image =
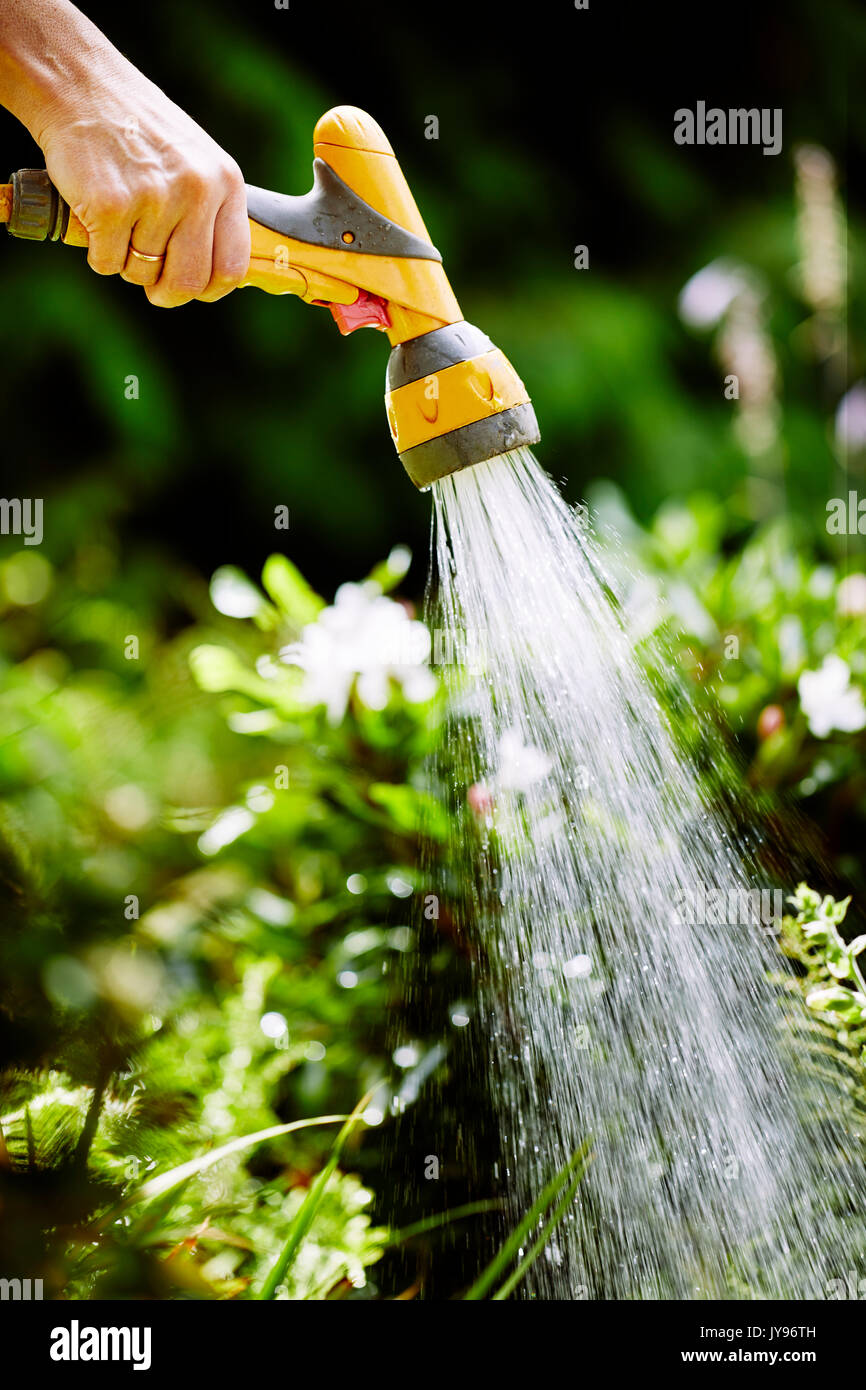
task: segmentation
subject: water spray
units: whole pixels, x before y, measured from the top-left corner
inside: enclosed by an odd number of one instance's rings
[[[385,402],[392,439],[408,475],[420,490],[452,473],[540,439],[540,432],[526,388],[507,358],[481,330],[466,322],[390,143],[375,120],[354,106],[339,106],[326,113],[314,128],[313,188],[299,197],[246,186],[251,235],[251,266],[243,283],[276,294],[293,294],[310,304],[329,308],[343,336],[365,326],[385,332],[391,345]],[[0,219],[13,237],[87,246],[88,233],[42,169],[22,169],[0,188]]]

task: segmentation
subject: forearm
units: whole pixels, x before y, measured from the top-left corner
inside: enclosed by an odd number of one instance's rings
[[[99,76],[126,65],[126,61],[89,19],[67,0],[0,0],[0,103],[20,119],[39,145],[48,121],[74,99],[80,104],[82,92],[93,86]]]

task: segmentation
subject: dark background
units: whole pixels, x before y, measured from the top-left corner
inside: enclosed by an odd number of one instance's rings
[[[83,5],[114,42],[239,160],[249,182],[293,193],[310,187],[313,124],[334,103],[360,104],[379,120],[396,149],[464,311],[506,350],[530,388],[542,428],[541,459],[576,501],[598,476],[617,479],[642,519],[673,491],[734,486],[743,467],[709,353],[679,324],[675,298],[686,279],[715,255],[740,255],[780,278],[792,262],[792,147],[800,139],[820,142],[835,156],[849,197],[861,182],[865,109],[847,110],[847,73],[862,69],[866,12],[850,3],[696,6],[551,3],[524,7],[318,4],[292,0],[290,10],[236,0],[156,0],[147,6]],[[3,241],[0,251],[0,295],[5,308],[3,491],[46,498],[46,553],[61,563],[84,537],[118,534],[121,546],[166,553],[206,575],[229,560],[255,573],[274,545],[273,506],[284,502],[292,510],[288,553],[323,591],[363,573],[397,541],[409,541],[418,556],[408,587],[421,590],[430,502],[413,491],[394,456],[381,403],[387,343],[372,332],[341,340],[328,313],[249,290],[214,305],[155,310],[135,288],[90,274],[79,250]],[[752,147],[681,148],[673,143],[673,112],[700,99],[722,106],[783,107],[785,147],[775,159]],[[792,505],[822,509],[832,460],[826,438],[805,420],[808,398],[786,416]],[[10,171],[40,159],[23,126],[0,116],[0,156]],[[590,271],[573,270],[573,246],[590,247]],[[139,375],[140,400],[124,399],[124,378]],[[439,140],[425,140],[425,116],[439,116]]]

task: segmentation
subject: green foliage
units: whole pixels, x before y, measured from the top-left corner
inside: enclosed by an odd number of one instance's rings
[[[866,1121],[866,992],[859,958],[866,942],[862,935],[849,940],[842,932],[851,899],[839,901],[801,884],[789,901],[794,911],[783,918],[779,943],[781,951],[794,963],[797,974],[780,974],[775,981],[783,992],[788,1020],[785,1036],[791,1051],[791,1062],[804,1078],[803,1123],[819,1127],[826,1121],[828,1097],[832,1097],[834,1116],[848,1136],[848,1144],[838,1152],[837,1190],[822,1193],[827,1211],[842,1220],[852,1251],[862,1239],[863,1212],[849,1194],[856,1190],[855,1182],[847,1183],[849,1165],[866,1163],[865,1127]]]
[[[4,1267],[28,1271],[68,1297],[361,1297],[386,1248],[492,1206],[477,1202],[388,1232],[372,1214],[373,1186],[383,1178],[378,1122],[398,1094],[409,1105],[433,1068],[449,1068],[441,1021],[433,1016],[415,1040],[414,1089],[393,1075],[387,1014],[400,1004],[401,965],[419,951],[411,904],[424,890],[419,841],[444,838],[444,811],[426,789],[421,762],[439,737],[441,694],[411,687],[412,664],[395,663],[388,634],[410,622],[405,606],[384,596],[406,570],[397,553],[346,594],[352,618],[385,635],[382,687],[364,685],[364,672],[331,664],[331,646],[316,677],[317,647],[344,619],[279,558],[266,562],[262,591],[235,568],[222,569],[211,583],[216,615],[195,583],[186,583],[181,633],[165,631],[156,594],[144,583],[135,623],[109,570],[74,593],[75,575],[50,569],[37,603],[9,603],[6,679],[1,700],[2,860],[11,928],[2,938],[0,1169]],[[863,1115],[864,988],[858,960],[864,940],[841,934],[848,905],[799,888],[782,942],[803,973],[784,987],[805,997],[810,1016],[795,1025],[801,1057],[833,1084],[854,1125]],[[692,529],[670,509],[649,534],[665,629],[666,570],[720,615],[733,585],[745,595],[765,570],[778,587],[778,610],[814,590],[819,564],[805,565],[793,601],[782,541],[753,538],[739,555],[719,555],[723,525],[711,506],[697,499],[683,508]],[[553,1181],[470,1288],[471,1298],[508,1298],[577,1195],[583,1153]],[[793,679],[785,697],[757,615],[741,627],[740,663],[762,682],[751,692],[735,661],[724,673],[753,711],[785,698],[786,726],[798,721],[806,775],[819,747],[847,747],[858,734],[819,739],[805,728]],[[794,675],[828,651],[843,652],[854,670],[857,650],[833,624],[835,590],[824,585]],[[426,962],[442,1001],[465,994],[466,974],[446,940],[438,936]],[[684,739],[700,727],[667,668],[662,673]],[[361,1121],[332,1144],[331,1132],[369,1087]],[[121,654],[132,627],[149,653],[147,668]],[[722,623],[699,639],[723,663]],[[686,625],[680,652],[695,652],[697,621]],[[750,776],[761,766],[759,734]]]
[[[214,616],[197,584],[181,577],[186,622],[179,637],[166,631],[148,574],[133,613],[105,564],[83,585],[49,566],[38,601],[9,603],[6,679],[0,699],[3,873],[11,916],[0,944],[0,1209],[18,1214],[2,1226],[3,1267],[45,1277],[51,1294],[105,1298],[147,1288],[163,1297],[241,1297],[259,1288],[288,1246],[293,1253],[268,1294],[296,1298],[354,1294],[381,1253],[386,1232],[371,1223],[371,1189],[336,1162],[374,1172],[379,1162],[376,1128],[392,1096],[388,1014],[397,992],[397,966],[415,947],[413,920],[421,820],[435,821],[437,808],[419,786],[420,763],[438,728],[436,685],[409,700],[398,669],[386,684],[384,704],[366,705],[350,671],[340,719],[304,694],[304,672],[278,658],[326,608],[287,559],[272,556],[262,578],[271,602],[235,568],[222,568],[211,583],[215,603],[236,618]],[[409,624],[402,606],[382,596],[406,568],[397,551],[358,592],[366,605],[382,597],[386,621]],[[329,1158],[325,1111],[346,1113],[372,1084],[364,1119]],[[138,658],[123,655],[129,633],[139,635]],[[455,964],[445,951],[435,967],[446,974]],[[417,1037],[419,1067],[429,1046]]]
[[[800,984],[808,1008],[819,1017],[840,1048],[866,1066],[866,985],[858,958],[866,948],[866,936],[860,935],[849,942],[839,932],[850,905],[850,897],[838,902],[830,896],[822,897],[802,882],[790,901],[796,913],[783,918],[781,944],[783,951],[804,969]],[[866,1073],[862,1078],[866,1103]]]

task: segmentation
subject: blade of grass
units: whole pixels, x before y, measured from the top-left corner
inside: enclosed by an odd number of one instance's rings
[[[342,1114],[336,1114],[303,1119],[267,1128],[232,1140],[149,1180],[126,1196],[120,1204],[121,1209],[145,1201],[149,1201],[203,1171],[231,1154],[253,1146],[268,1139],[277,1137],[303,1128],[345,1121],[348,1117]]]
[[[389,1233],[386,1245],[395,1245],[420,1234],[433,1230],[475,1214],[501,1209],[503,1202],[493,1199],[479,1201],[436,1214],[411,1225]]]
[[[582,1168],[590,1147],[588,1139],[545,1187],[536,1201],[482,1273],[464,1296],[464,1301],[477,1301],[483,1298],[520,1249],[526,1237],[538,1221],[546,1215],[564,1186],[570,1182],[576,1169]]]
[[[492,1301],[505,1300],[527,1272],[546,1245],[553,1231],[560,1221],[573,1200],[588,1164],[581,1163],[563,1198],[554,1211],[550,1219],[543,1228],[538,1238],[512,1274],[492,1296]]]
[[[380,1083],[376,1084],[361,1099],[345,1121],[336,1138],[328,1162],[315,1179],[294,1218],[288,1235],[281,1252],[265,1280],[258,1297],[262,1301],[273,1299],[276,1291],[290,1268],[323,1200],[328,1184],[336,1168],[344,1145],[352,1129],[361,1119],[364,1111]]]

